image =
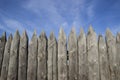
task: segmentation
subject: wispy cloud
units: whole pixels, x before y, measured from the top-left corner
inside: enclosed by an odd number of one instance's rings
[[[88,6],[87,9],[87,14],[89,18],[92,18],[94,15],[94,10],[93,12],[94,5],[92,4]]]
[[[57,9],[54,5],[54,2],[50,0],[30,0],[27,4],[23,6],[25,8],[32,11],[33,12],[34,12],[39,16],[37,17],[41,17],[42,15],[42,17],[47,19],[51,22],[53,22],[51,23],[56,25],[62,23],[64,21],[64,17],[63,17],[58,13]]]
[[[70,31],[72,26],[73,26],[76,28],[76,32],[78,33],[80,28],[80,26],[84,27],[84,30],[87,31],[89,25],[92,24],[95,29],[97,32],[102,31],[108,26],[114,23],[114,25],[118,24],[120,20],[119,19],[120,16],[119,15],[120,11],[118,7],[119,7],[119,5],[120,1],[112,1],[100,0],[28,0],[24,1],[24,0],[17,2],[16,1],[17,6],[12,4],[15,4],[13,0],[12,0],[10,4],[5,6],[1,3],[6,3],[6,4],[10,1],[0,1],[2,8],[0,6],[0,19],[1,29],[8,29],[12,31],[12,32],[16,30],[17,29],[19,29],[20,33],[25,29],[27,30],[28,34],[32,35],[33,30],[36,29],[38,34],[43,30],[49,35],[50,31],[54,31],[56,36],[57,33],[58,35],[58,31],[61,25],[64,29],[66,34],[68,35]],[[99,28],[97,27],[101,26],[104,28]],[[117,30],[116,28],[115,32]],[[114,5],[111,5],[112,4]],[[5,25],[5,28],[4,27]]]
[[[20,32],[21,34],[25,29],[27,31],[29,36],[32,36],[32,31],[26,28],[25,25],[24,25],[18,21],[17,20],[7,19],[6,21],[5,19],[5,24],[12,30],[17,30],[17,28]]]
[[[13,33],[13,35],[15,31],[18,30],[19,30],[20,33],[22,33],[25,29],[30,37],[32,36],[32,31],[26,27],[24,26],[26,25],[24,25],[20,22],[16,20],[13,19],[9,19],[5,17],[3,19],[3,24],[0,24],[0,28],[3,30],[8,32],[9,33]],[[4,24],[5,24],[5,25],[4,26]]]
[[[10,34],[11,32],[11,30],[10,30],[6,27],[4,25],[0,24],[0,29],[4,31],[5,31]]]

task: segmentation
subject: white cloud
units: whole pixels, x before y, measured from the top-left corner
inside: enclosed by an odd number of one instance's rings
[[[16,20],[10,19],[4,19],[4,23],[5,23],[7,27],[4,29],[8,31],[8,32],[12,32],[12,33],[16,31],[18,29],[21,34],[25,29],[27,32],[29,37],[30,36],[31,38],[32,34],[32,31],[27,28],[29,27],[25,27],[23,24]],[[9,28],[9,29],[8,30],[8,28]]]
[[[54,2],[50,0],[30,0],[27,4],[23,6],[25,8],[29,10],[30,10],[38,15],[38,17],[42,16],[46,16],[48,20],[52,22],[52,23],[56,25],[61,23],[64,22],[64,18],[61,16],[57,10],[58,9],[54,6]]]
[[[88,5],[87,12],[87,14],[89,18],[92,18],[94,16],[94,12],[93,9],[94,5],[92,3],[89,7]]]
[[[4,23],[9,27],[12,29],[16,30],[19,29],[21,31],[25,30],[24,29],[23,25],[19,22],[15,20],[9,19],[5,20],[4,19]]]
[[[57,0],[59,1],[51,0],[29,0],[26,5],[25,3],[23,6],[24,8],[33,12],[37,14],[38,17],[43,16],[45,16],[46,21],[50,21],[46,24],[44,25],[50,25],[52,24],[49,24],[49,22],[53,24],[52,25],[57,26],[60,27],[57,25],[60,25],[64,26],[65,30],[70,30],[68,29],[72,27],[70,26],[75,26],[77,30],[81,27],[79,26],[82,26],[82,24],[87,24],[87,22],[84,22],[82,18],[84,18],[83,15],[84,14],[86,14],[88,18],[88,19],[92,19],[94,16],[94,10],[95,4],[94,6],[95,0],[89,1],[87,4],[87,0],[73,0],[65,1]],[[70,18],[70,21],[73,21],[71,22],[69,22],[69,21]]]
[[[0,14],[0,15],[2,22],[0,24],[0,29],[4,30],[5,31],[10,34],[10,33],[14,34],[14,32],[18,29],[20,33],[21,35],[23,31],[26,30],[29,37],[30,38],[31,38],[33,33],[33,29],[31,29],[30,30],[29,25],[26,24],[21,22],[18,20],[13,19],[9,18],[10,16],[4,12],[4,14]],[[25,22],[25,21],[24,20],[24,22]]]

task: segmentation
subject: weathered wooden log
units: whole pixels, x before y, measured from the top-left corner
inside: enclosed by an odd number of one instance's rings
[[[106,34],[106,41],[108,54],[109,64],[110,76],[110,80],[116,80],[117,64],[116,59],[117,61],[116,56],[117,56],[116,53],[116,41],[115,37],[114,37],[109,29],[107,29]]]
[[[2,36],[0,38],[0,77],[1,75],[1,71],[3,59],[4,54],[4,50],[6,41],[6,32],[4,32]]]
[[[88,63],[87,58],[86,45],[86,37],[84,32],[82,28],[81,28],[79,37],[78,38],[78,53],[79,59],[78,57],[79,61],[79,64],[78,62],[79,66],[79,72],[78,77],[79,75],[78,80],[88,80]]]
[[[120,80],[120,33],[117,33],[116,40],[116,45],[117,55],[116,53],[117,57],[116,60],[117,58],[117,72],[118,70],[117,75],[117,79],[115,80]]]
[[[96,34],[90,25],[89,30],[87,36],[87,47],[88,61],[88,80],[99,80],[99,67],[98,54],[98,50],[97,39]]]
[[[27,66],[28,52],[28,37],[26,31],[24,31],[20,39],[19,53],[19,61],[18,74],[18,80],[27,80]]]
[[[64,32],[62,28],[61,28],[59,33],[58,42],[58,80],[67,80],[68,75],[67,74],[67,54],[66,41],[66,37]]]
[[[68,48],[69,62],[69,80],[78,80],[78,59],[77,46],[77,41],[76,34],[74,29],[73,27],[68,38]]]
[[[46,80],[47,78],[47,38],[45,32],[42,32],[38,39],[38,58],[37,56],[38,61],[37,74],[37,80]]]
[[[57,80],[57,56],[58,58],[57,51],[57,42],[53,32],[50,34],[50,36],[48,40],[48,80]]]
[[[36,32],[34,32],[32,38],[28,47],[28,62],[27,75],[27,80],[36,80],[37,78],[37,60],[38,46],[38,42]]]
[[[8,73],[7,80],[17,80],[18,72],[18,60],[19,50],[20,36],[18,30],[17,30],[12,41],[11,46],[10,55],[9,66]]]
[[[110,80],[110,73],[109,68],[108,55],[107,51],[106,44],[103,37],[101,36],[103,35],[99,35],[98,42],[98,47],[99,57],[99,61],[100,75],[100,79],[103,80]]]
[[[10,51],[12,39],[12,35],[11,33],[6,43],[4,52],[4,56],[2,65],[1,74],[1,79],[0,80],[7,80],[8,71],[9,61],[10,55]]]

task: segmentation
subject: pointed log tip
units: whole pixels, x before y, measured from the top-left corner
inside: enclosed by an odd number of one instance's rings
[[[78,41],[79,39],[83,39],[83,36],[85,38],[86,37],[84,31],[82,27],[80,29],[80,33],[78,37]]]
[[[49,40],[56,40],[54,33],[55,32],[51,32],[49,38]]]
[[[28,36],[26,31],[25,29],[22,35],[23,38],[27,38],[28,40]]]
[[[10,34],[8,38],[8,39],[12,40],[13,38],[12,34]]]
[[[62,27],[61,26],[59,33],[60,34],[64,33],[64,31]]]
[[[92,26],[91,24],[88,31],[88,33],[93,33],[94,31],[93,27]]]
[[[112,33],[108,27],[106,30],[106,37],[108,35],[112,35]]]
[[[32,39],[37,38],[36,30],[34,30],[33,34],[31,39],[34,40]]]
[[[2,36],[0,38],[2,38],[2,40],[6,41],[7,40],[6,37],[6,32],[3,32]]]
[[[72,27],[71,32],[75,32],[75,27]]]
[[[80,34],[84,34],[84,30],[81,26],[80,30]]]
[[[6,32],[3,32],[2,36],[5,37],[6,37]]]
[[[59,33],[58,39],[60,39],[64,38],[66,41],[66,36],[64,31],[62,27],[61,26]]]
[[[43,37],[47,38],[46,34],[42,29],[42,33],[41,31],[39,38],[42,37]]]
[[[17,31],[16,29],[15,36],[20,36],[18,29]]]
[[[34,30],[33,35],[37,35],[36,30]]]
[[[70,34],[75,34],[76,33],[75,28],[76,27],[72,27]]]
[[[42,30],[41,34],[42,36],[46,36],[45,31]]]
[[[34,30],[32,37],[32,39],[35,37],[37,37],[36,30]]]
[[[25,36],[27,35],[27,33],[25,29],[22,35]]]
[[[63,28],[61,27],[59,32],[60,33],[58,34],[64,36],[62,35],[66,36],[65,35]]]
[[[50,34],[50,38],[53,38],[54,36],[54,32],[51,32]]]

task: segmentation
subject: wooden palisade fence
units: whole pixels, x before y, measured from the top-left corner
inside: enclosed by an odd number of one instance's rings
[[[17,30],[13,38],[11,33],[7,40],[5,32],[0,38],[0,80],[120,80],[120,33],[117,34],[115,38],[108,28],[106,32],[105,38],[101,35],[97,36],[92,27],[89,27],[89,29],[87,34],[86,36],[83,29],[80,30],[80,34],[77,38],[74,27],[71,31],[69,36],[68,37],[68,41],[63,29],[60,29],[58,40],[56,39],[53,32],[51,33],[49,38],[47,39],[45,32],[41,32],[39,38],[37,37],[36,32],[34,32],[29,44],[29,40],[26,31],[23,32],[22,36],[20,36],[18,31]]]

